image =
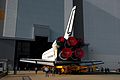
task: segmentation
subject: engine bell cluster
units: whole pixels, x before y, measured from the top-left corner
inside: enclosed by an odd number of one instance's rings
[[[67,39],[67,40],[63,37],[62,36],[56,39],[58,40],[55,42],[57,42],[58,50],[58,55],[61,60],[81,60],[81,58],[83,58],[85,54],[85,53],[82,48],[84,45],[84,43],[82,39],[78,39],[72,36]]]

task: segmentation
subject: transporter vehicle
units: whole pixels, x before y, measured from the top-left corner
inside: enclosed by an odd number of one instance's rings
[[[55,66],[55,67],[57,71],[56,73],[65,74],[69,74],[74,73],[72,74],[80,73],[93,72],[97,72],[96,69],[97,68],[96,65],[86,66],[88,65],[63,65],[61,66]]]

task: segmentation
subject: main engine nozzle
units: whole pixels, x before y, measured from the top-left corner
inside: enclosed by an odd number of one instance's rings
[[[64,37],[62,36],[60,37],[58,37],[57,40],[57,45],[60,47],[64,47],[65,41],[66,41]]]
[[[65,60],[69,59],[68,58],[72,56],[72,50],[69,48],[63,48],[63,49],[59,54],[60,59]]]
[[[85,54],[83,50],[79,48],[77,48],[74,52],[74,56],[80,59],[84,57]]]
[[[67,41],[67,43],[68,45],[73,47],[77,45],[78,42],[76,38],[74,37],[69,37]]]
[[[62,43],[65,42],[65,38],[62,36],[61,36],[57,38],[57,41]]]

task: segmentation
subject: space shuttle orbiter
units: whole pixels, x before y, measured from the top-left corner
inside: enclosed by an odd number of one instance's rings
[[[72,36],[71,35],[73,31],[73,24],[76,8],[76,6],[74,6],[71,11],[67,26],[65,32],[64,36],[62,36],[58,38],[53,42],[52,46],[53,47],[43,53],[42,55],[42,59],[37,59],[21,58],[20,60],[21,62],[36,63],[37,61],[37,64],[49,65],[51,66],[60,65],[75,64],[85,63],[96,62],[94,63],[98,62],[101,63],[101,61],[81,61],[81,59],[84,55],[84,51],[79,47],[81,47],[81,43],[83,43],[79,40],[78,40]]]

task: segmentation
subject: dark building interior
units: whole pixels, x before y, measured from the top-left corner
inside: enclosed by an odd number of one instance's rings
[[[50,48],[51,48],[52,42],[48,42],[48,37],[36,36],[35,37],[35,41],[20,40],[17,40],[16,42],[15,57],[15,63],[17,66],[18,64],[20,68],[23,69],[26,67],[27,67],[31,68],[35,66],[35,64],[29,64],[31,63],[28,64],[20,62],[19,61],[20,58],[34,58],[41,59],[42,53]]]

